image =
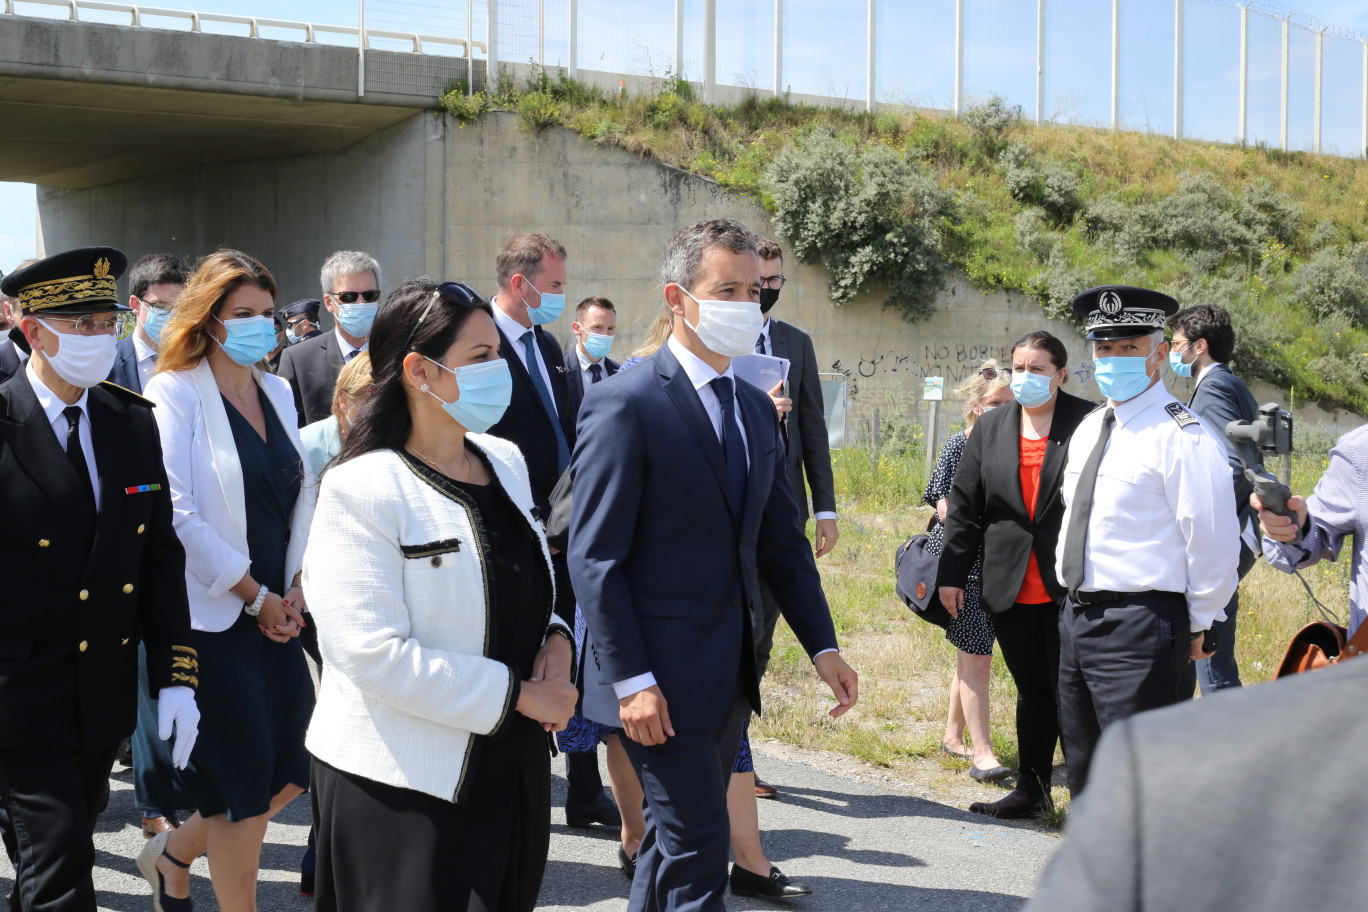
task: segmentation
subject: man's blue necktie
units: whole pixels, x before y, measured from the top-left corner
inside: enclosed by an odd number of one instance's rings
[[[602,377],[602,366],[598,363],[592,363],[589,367],[591,375],[591,383],[597,383],[601,381]]]
[[[558,472],[563,472],[570,462],[570,453],[563,429],[559,420],[553,397],[542,376],[536,353],[536,344],[533,330],[528,330],[521,338],[526,354],[526,366],[534,387],[540,398],[551,421],[557,441],[558,459]]]
[[[755,345],[755,352],[763,355],[767,354],[765,342],[767,340],[763,332],[757,338]]]
[[[709,382],[721,405],[722,419],[721,439],[730,483],[739,522],[745,502],[748,480],[748,465],[742,437],[736,421],[733,381],[728,377],[719,377]]]

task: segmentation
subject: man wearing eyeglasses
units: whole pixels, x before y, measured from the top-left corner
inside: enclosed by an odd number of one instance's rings
[[[281,355],[277,374],[291,383],[301,426],[329,417],[337,377],[343,365],[361,351],[367,350],[371,327],[381,296],[381,269],[377,261],[367,253],[356,251],[339,251],[329,256],[323,265],[320,276],[323,305],[336,321],[333,330],[285,348]]]
[[[159,253],[145,255],[136,262],[129,272],[129,305],[138,320],[132,335],[119,341],[116,362],[107,379],[111,382],[140,394],[155,371],[161,336],[176,301],[184,290],[192,270],[188,262],[176,254]]]
[[[108,777],[121,738],[135,727],[140,645],[146,650],[149,694],[158,698],[158,735],[175,739],[171,755],[183,766],[197,737],[197,657],[189,642],[184,550],[175,532],[169,487],[150,401],[104,380],[116,359],[116,341],[134,330],[133,314],[119,302],[115,283],[127,260],[118,249],[94,246],[51,256],[5,276],[0,291],[18,300],[18,324],[32,353],[23,369],[0,387],[0,513],[11,520],[0,526],[0,575],[7,583],[0,600],[0,799],[16,836],[16,892],[24,908],[72,912],[95,912],[92,831],[106,797]]]

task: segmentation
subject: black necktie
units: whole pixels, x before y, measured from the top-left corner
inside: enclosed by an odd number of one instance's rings
[[[360,350],[354,349],[347,353],[344,357],[344,363],[349,363],[359,352]]]
[[[88,465],[80,440],[79,427],[82,411],[79,406],[69,406],[63,410],[63,416],[67,419],[68,427],[66,442],[66,456],[77,476],[80,488],[87,494],[90,511],[95,512],[95,498]]]
[[[729,479],[739,520],[741,511],[744,506],[748,479],[747,457],[744,451],[744,443],[736,423],[734,390],[731,378],[719,377],[709,382],[721,406],[722,418],[720,435],[725,457]]]
[[[591,374],[591,383],[597,383],[601,381],[602,377],[602,369],[600,363],[593,363],[588,367]]]
[[[767,354],[765,343],[765,336],[762,332],[757,338],[755,345],[755,352],[762,355]]]
[[[1077,590],[1084,582],[1084,554],[1098,471],[1115,421],[1114,409],[1109,407],[1103,412],[1101,433],[1081,471],[1071,506],[1062,563],[1063,581],[1070,591]]]

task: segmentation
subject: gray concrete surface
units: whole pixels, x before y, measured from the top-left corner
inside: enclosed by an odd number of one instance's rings
[[[1020,908],[1059,841],[1057,837],[1024,824],[997,823],[856,777],[833,774],[831,762],[816,764],[785,759],[756,744],[755,753],[763,777],[781,787],[781,798],[759,804],[766,852],[787,874],[814,887],[814,896],[785,905],[729,896],[729,910],[795,909],[799,912],[900,912],[918,910],[1005,912]],[[558,806],[553,812],[551,853],[538,908],[550,912],[619,912],[626,909],[627,882],[616,867],[616,834],[605,830],[570,830]],[[100,909],[109,912],[145,912],[151,908],[149,889],[133,864],[144,843],[134,815],[129,771],[121,770],[113,776],[111,803],[98,828],[96,881]],[[312,902],[297,895],[297,870],[309,826],[307,798],[298,800],[270,825],[263,855],[258,907],[265,912],[293,912],[312,909]],[[200,912],[216,909],[203,858],[192,869],[193,897]],[[0,897],[12,887],[12,869],[0,858]],[[556,776],[553,802],[563,802],[564,780]],[[552,768],[564,771],[558,759]]]

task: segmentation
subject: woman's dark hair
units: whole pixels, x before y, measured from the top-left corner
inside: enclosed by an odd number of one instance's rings
[[[1205,340],[1208,345],[1208,353],[1215,361],[1225,363],[1233,358],[1235,343],[1235,336],[1228,311],[1217,305],[1198,305],[1180,311],[1168,318],[1167,323],[1174,331],[1181,331],[1190,342]]]
[[[1027,333],[1012,345],[1010,353],[1014,356],[1017,349],[1037,349],[1042,350],[1049,354],[1051,361],[1057,370],[1065,368],[1067,364],[1067,349],[1059,339],[1047,331],[1040,330]]]
[[[369,337],[372,395],[360,407],[337,461],[341,463],[374,450],[402,449],[413,427],[403,377],[403,360],[410,351],[439,362],[455,342],[469,317],[479,309],[492,317],[491,306],[466,286],[455,283],[438,284],[425,276],[406,281],[392,291],[378,308]]]

